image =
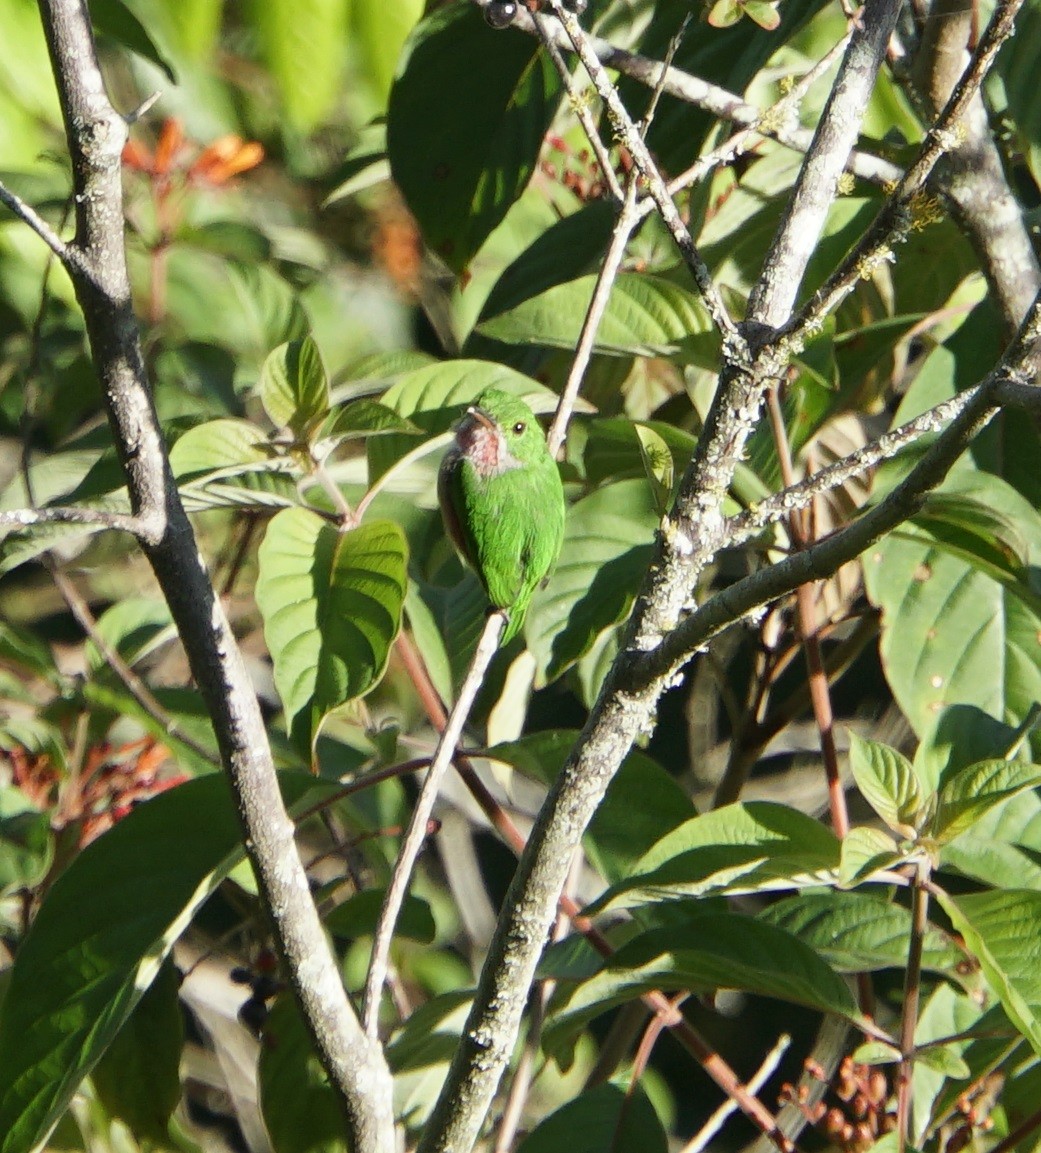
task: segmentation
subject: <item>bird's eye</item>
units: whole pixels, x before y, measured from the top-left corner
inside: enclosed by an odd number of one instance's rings
[[[523,434],[526,428],[526,424],[522,421],[517,421],[512,428],[513,433],[517,435]]]

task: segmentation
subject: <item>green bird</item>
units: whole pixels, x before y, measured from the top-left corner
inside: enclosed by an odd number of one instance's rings
[[[445,458],[439,471],[438,494],[447,532],[479,578],[494,608],[506,611],[508,621],[500,643],[506,644],[519,632],[534,591],[544,583],[560,551],[564,533],[565,505],[559,473],[533,412],[523,401],[499,389],[487,388],[456,427],[456,442]]]

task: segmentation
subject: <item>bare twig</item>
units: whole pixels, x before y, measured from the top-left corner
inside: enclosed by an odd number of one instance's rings
[[[140,540],[154,543],[156,526],[149,523],[148,517],[104,511],[97,509],[69,507],[34,508],[0,511],[0,526],[24,528],[47,524],[77,525],[98,530],[106,529],[126,532]]]
[[[565,88],[571,107],[584,131],[599,165],[612,197],[618,204],[622,203],[625,194],[619,181],[610,157],[595,123],[590,108],[577,89],[573,78],[548,25],[548,21],[535,11],[531,16],[534,26]]]
[[[104,660],[144,712],[163,729],[169,738],[185,746],[207,763],[220,768],[220,762],[211,749],[201,744],[188,734],[160,703],[145,683],[100,632],[93,614],[73,582],[54,559],[48,556],[47,565],[54,583],[76,621],[97,648]]]
[[[77,272],[83,275],[88,275],[88,269],[79,251],[72,245],[63,240],[34,209],[0,182],[0,202],[7,207],[9,211],[24,223],[39,237],[70,272]]]
[[[666,184],[638,129],[622,103],[614,86],[592,48],[588,38],[575,16],[561,5],[560,0],[548,0],[555,14],[562,24],[610,117],[613,129],[632,157],[636,167],[647,184],[647,189],[689,268],[707,309],[720,332],[736,337],[736,328],[703,260],[667,189]]]
[[[490,613],[458,696],[441,734],[435,754],[421,788],[385,894],[374,937],[363,1002],[362,1021],[367,1035],[374,1040],[378,1038],[379,1010],[383,987],[387,976],[389,953],[398,916],[406,894],[415,862],[426,838],[428,825],[443,777],[455,753],[456,746],[474,701],[497,649],[506,618],[501,611]]]
[[[904,1153],[909,1133],[914,1067],[914,1036],[917,1023],[921,989],[921,965],[925,934],[928,923],[928,891],[925,884],[929,879],[930,866],[928,857],[924,855],[919,858],[911,889],[911,923],[901,1016],[900,1043],[901,1059],[897,1076],[897,1153]]]
[[[609,247],[599,267],[590,303],[584,318],[575,353],[547,438],[550,453],[556,458],[563,444],[572,411],[595,345],[597,331],[608,304],[612,287],[624,256],[626,245],[640,219],[636,199],[637,180],[631,177],[625,194],[621,212],[613,230]]]
[[[813,585],[802,585],[796,591],[796,601],[798,630],[806,661],[811,701],[818,730],[827,784],[832,827],[837,837],[843,838],[849,830],[849,819],[842,782],[834,733],[834,720],[827,677],[825,673],[817,627]],[[780,465],[782,483],[786,489],[791,487],[795,479],[791,453],[777,388],[768,390],[767,408]],[[789,536],[795,548],[803,548],[808,541],[801,514],[793,513],[789,518]]]
[[[784,217],[763,266],[763,271],[750,296],[748,312],[751,321],[774,328],[787,320],[810,259],[825,224],[827,213],[837,194],[838,183],[858,136],[860,125],[900,8],[899,0],[868,0],[863,9],[861,21],[853,35],[792,193],[786,204]]]
[[[717,1108],[700,1129],[683,1148],[682,1153],[701,1153],[722,1128],[728,1118],[736,1112],[737,1106],[731,1098]],[[783,1033],[768,1053],[754,1075],[749,1080],[747,1086],[748,1091],[757,1094],[769,1078],[773,1075],[791,1044],[791,1038]]]

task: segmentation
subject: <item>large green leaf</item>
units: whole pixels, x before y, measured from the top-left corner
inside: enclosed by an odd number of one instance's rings
[[[546,1117],[529,1132],[518,1147],[517,1153],[625,1153],[667,1153],[668,1141],[660,1120],[645,1092],[638,1085],[630,1092],[612,1083],[605,1083],[583,1092]]]
[[[780,900],[759,914],[760,919],[790,932],[840,972],[854,973],[889,968],[903,968],[907,962],[911,925],[910,913],[906,908],[880,897],[859,893],[823,892],[800,894]],[[939,930],[931,928],[925,934],[922,962],[925,967],[952,974],[963,959],[963,953]]]
[[[309,756],[323,718],[335,708],[368,692],[382,676],[392,643],[399,629],[407,581],[407,546],[401,529],[390,521],[372,521],[342,532],[310,510],[298,508],[281,511],[270,523],[260,548],[256,600],[264,619],[265,635],[274,664],[275,680],[286,711],[286,725],[297,747]]]
[[[564,541],[559,559],[546,587],[535,594],[525,627],[529,646],[537,662],[539,679],[545,682],[552,681],[592,649],[601,633],[626,618],[653,550],[653,536],[659,521],[650,484],[645,480],[626,480],[597,489],[568,510]]]
[[[481,318],[485,320],[508,311],[553,287],[589,272],[606,249],[617,215],[616,207],[607,199],[594,201],[556,222],[543,233],[502,272],[482,307]]]
[[[727,893],[734,894],[800,888],[834,882],[840,854],[840,842],[825,825],[787,806],[766,802],[727,805],[686,822],[662,837],[635,865],[632,876],[610,888],[590,909],[632,907],[666,898],[677,899]]]
[[[175,788],[134,809],[125,819],[86,848],[53,884],[18,952],[7,994],[0,1009],[0,1151],[17,1153],[37,1146],[66,1107],[73,1093],[126,1020],[179,934],[239,853],[240,829],[225,778],[213,775]]]
[[[1041,784],[1041,766],[1018,761],[994,760],[968,766],[942,782],[937,799],[937,809],[933,824],[933,835],[941,843],[949,841],[974,825],[988,810],[1018,794]]]
[[[961,933],[970,952],[977,957],[987,981],[1009,1017],[1029,1042],[1037,1054],[1041,1055],[1041,892],[1011,889],[958,896],[938,892],[937,897],[957,931]]]
[[[407,43],[389,101],[387,140],[392,172],[428,243],[454,271],[461,272],[523,190],[533,173],[541,144],[559,100],[560,86],[555,70],[536,40],[513,31],[498,34],[487,27],[475,5],[458,0],[432,13],[417,26]]]
[[[615,280],[604,315],[596,333],[595,352],[624,356],[666,356],[703,361],[718,351],[707,311],[697,294],[661,277],[642,273],[622,273]],[[478,325],[481,334],[511,344],[526,344],[575,349],[597,279],[592,275],[555,286]]]
[[[554,1012],[546,1035],[549,1046],[562,1035],[572,1035],[577,1028],[608,1009],[653,989],[672,990],[713,991],[719,988],[738,989],[797,1003],[855,1019],[857,1006],[846,982],[807,945],[780,928],[733,913],[700,915],[679,925],[667,925],[642,933],[619,948],[593,976],[581,982],[570,995],[561,988],[562,1007]]]
[[[168,1140],[168,1122],[181,1097],[179,1070],[183,1040],[183,1017],[178,998],[180,978],[172,963],[166,962],[94,1069],[92,1078],[96,1090],[109,1115],[122,1121],[140,1143],[164,1146]]]
[[[1018,725],[1041,696],[1041,606],[1029,567],[1041,553],[1041,516],[1023,497],[996,476],[968,470],[950,477],[945,488],[944,516],[949,525],[958,497],[963,502],[963,530],[956,545],[947,530],[942,538],[925,523],[918,531],[895,534],[875,546],[863,559],[869,597],[882,609],[881,653],[889,683],[900,707],[920,735],[934,727],[938,712],[953,703],[972,704],[1005,724]],[[1007,526],[999,537],[994,530],[995,516]],[[989,528],[979,530],[981,514]],[[996,564],[996,555],[1006,558],[1004,564]]]

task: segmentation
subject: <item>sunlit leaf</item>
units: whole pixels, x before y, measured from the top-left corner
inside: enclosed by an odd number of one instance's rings
[[[406,45],[389,101],[387,139],[392,173],[431,248],[456,272],[461,272],[524,189],[533,172],[544,135],[555,112],[560,92],[560,82],[550,61],[534,39],[514,33],[499,34],[487,27],[475,5],[456,2],[434,11],[417,26]]]
[[[304,508],[284,510],[271,521],[260,549],[256,600],[264,619],[266,640],[274,663],[276,683],[285,708],[287,726],[297,747],[308,756],[323,719],[333,709],[368,692],[382,676],[393,640],[399,630],[406,587],[407,544],[399,527],[390,521],[371,521],[344,532]]]

